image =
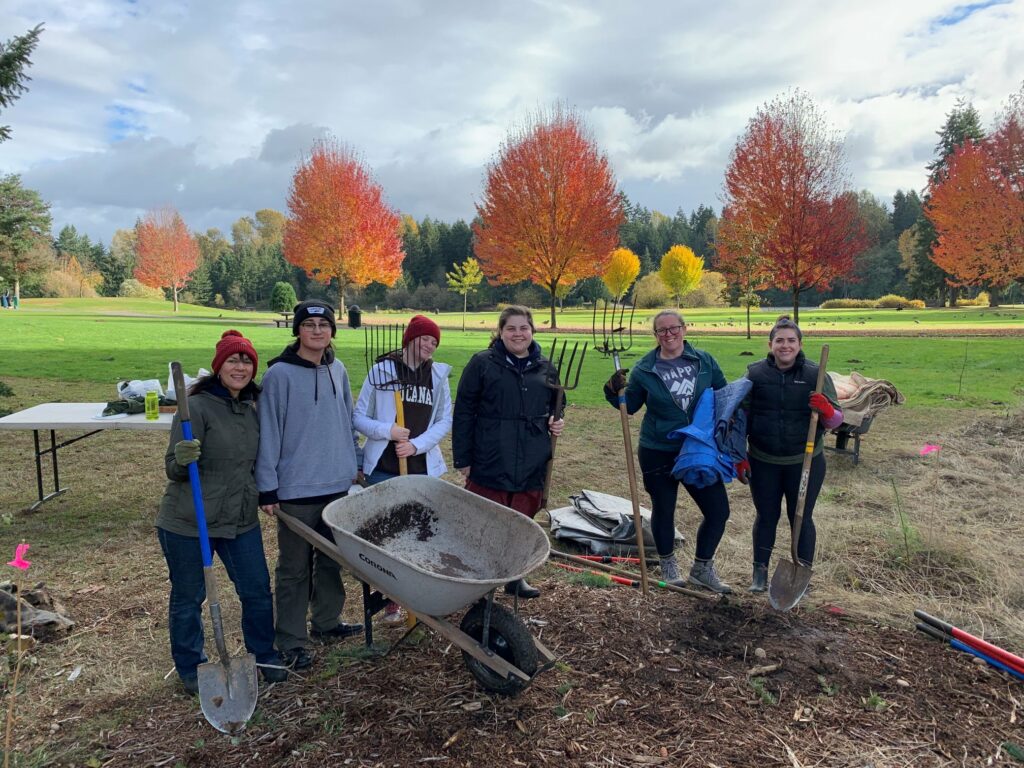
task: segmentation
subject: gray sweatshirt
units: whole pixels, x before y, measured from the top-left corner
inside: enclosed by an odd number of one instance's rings
[[[327,348],[319,366],[297,356],[297,341],[271,362],[262,380],[262,392],[259,402],[260,442],[254,471],[261,505],[282,501],[296,501],[346,493],[356,477],[361,460],[361,451],[352,419],[353,403],[347,372],[343,364],[334,357],[333,349]]]

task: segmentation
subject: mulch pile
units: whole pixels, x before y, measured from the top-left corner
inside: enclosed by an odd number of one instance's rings
[[[82,702],[67,701],[53,721],[130,712],[132,720],[86,737],[106,766],[474,766],[503,765],[645,766],[899,766],[1015,764],[1003,743],[1023,744],[1024,686],[914,632],[883,627],[847,615],[839,608],[814,605],[812,592],[793,613],[773,613],[765,599],[740,595],[717,604],[656,592],[646,601],[635,591],[581,586],[553,573],[538,581],[543,597],[520,605],[526,623],[560,659],[516,699],[496,698],[479,689],[463,663],[460,652],[445,639],[427,632],[386,657],[364,657],[355,641],[318,649],[316,663],[301,679],[262,689],[257,713],[240,738],[218,734],[202,719],[197,701],[166,689],[144,701],[115,702],[81,713]],[[395,641],[404,630],[381,625],[375,637]],[[58,754],[72,733],[52,733],[52,753]]]

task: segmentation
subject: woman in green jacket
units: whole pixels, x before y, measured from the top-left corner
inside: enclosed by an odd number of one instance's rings
[[[168,566],[171,586],[168,623],[172,656],[184,689],[191,694],[198,693],[197,666],[206,661],[201,606],[207,596],[195,513],[188,475],[188,464],[198,462],[211,550],[219,555],[241,601],[243,634],[247,650],[254,655],[267,682],[281,682],[288,676],[274,647],[273,608],[269,577],[258,518],[257,493],[253,472],[259,439],[256,400],[259,390],[253,379],[259,359],[250,341],[234,330],[228,330],[218,342],[212,364],[213,374],[195,381],[188,394],[194,440],[183,440],[180,418],[175,414],[165,464],[168,481],[156,522],[158,538]]]
[[[685,339],[686,326],[682,315],[672,309],[655,314],[652,324],[657,347],[640,360],[626,382],[626,370],[618,370],[605,385],[606,400],[618,408],[618,392],[625,388],[626,409],[631,415],[646,405],[639,438],[638,458],[644,484],[652,503],[651,527],[660,560],[664,581],[682,583],[674,551],[675,541],[674,516],[680,482],[671,473],[683,439],[668,439],[668,433],[689,425],[696,405],[706,388],[721,389],[727,382],[719,366],[711,355],[690,345]],[[720,593],[732,592],[730,586],[718,579],[713,560],[730,514],[730,508],[724,484],[720,482],[704,488],[682,484],[702,513],[703,520],[697,531],[695,559],[686,582]]]

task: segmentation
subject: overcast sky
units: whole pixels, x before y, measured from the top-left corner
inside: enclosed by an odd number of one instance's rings
[[[0,40],[46,22],[32,65],[30,90],[0,116],[13,130],[13,139],[0,145],[0,173],[15,172],[53,204],[54,232],[67,223],[107,244],[115,228],[130,227],[147,208],[173,204],[193,229],[222,228],[262,207],[284,210],[293,168],[315,138],[328,132],[362,153],[395,208],[416,218],[471,219],[481,192],[484,170],[511,126],[557,99],[578,109],[610,158],[620,186],[635,202],[671,214],[705,204],[721,207],[722,179],[730,151],[758,106],[793,87],[803,88],[846,139],[852,185],[889,200],[896,189],[922,189],[940,126],[959,96],[974,102],[986,126],[1024,79],[1024,0],[967,4],[892,0],[744,2],[528,0],[477,2],[415,0],[254,2],[145,0],[2,0]]]

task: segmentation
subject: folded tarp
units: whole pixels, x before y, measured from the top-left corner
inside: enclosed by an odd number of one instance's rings
[[[836,389],[839,405],[843,413],[843,423],[854,427],[861,426],[866,419],[871,418],[890,406],[905,403],[905,398],[890,381],[882,379],[870,379],[854,371],[847,375],[829,372]]]
[[[556,539],[570,541],[585,548],[594,554],[618,556],[637,555],[636,539],[631,500],[591,490],[583,490],[580,494],[571,496],[572,506],[550,510],[551,530]],[[645,549],[652,558],[656,552],[650,526],[650,511],[640,506]],[[681,547],[685,538],[676,530],[675,535],[677,547]]]

